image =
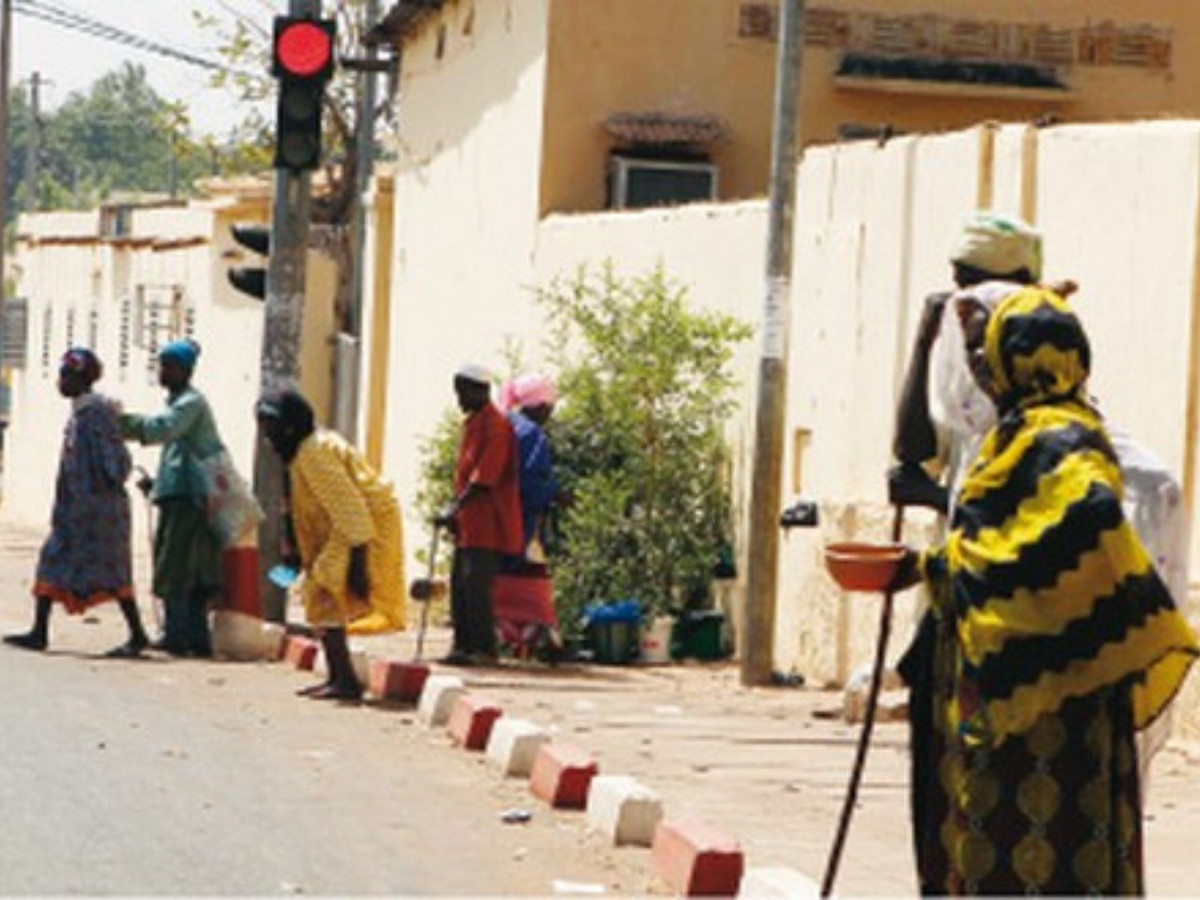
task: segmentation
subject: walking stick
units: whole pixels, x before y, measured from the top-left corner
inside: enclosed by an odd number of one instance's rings
[[[153,479],[144,467],[138,465],[134,468],[141,474],[136,486],[144,498],[146,507],[146,515],[150,565],[153,570],[155,554],[154,515],[151,493],[153,485]],[[151,591],[151,603],[156,628],[160,633],[163,628],[163,612],[161,606],[162,600],[154,594],[152,586]]]
[[[832,891],[849,828],[868,751],[884,669],[887,644],[890,635],[892,606],[894,591],[890,588],[884,592],[875,658],[856,755],[837,829],[827,862],[820,892],[822,898],[829,897]],[[891,533],[892,543],[898,543],[901,539],[903,523],[903,506],[897,503],[894,510]]]
[[[426,634],[429,608],[433,600],[433,588],[440,527],[436,524],[433,524],[431,543],[429,551],[429,558],[426,582],[428,593],[424,599],[418,632],[417,642],[414,662],[419,662],[422,656],[424,639]],[[415,590],[410,590],[410,594],[416,599]]]

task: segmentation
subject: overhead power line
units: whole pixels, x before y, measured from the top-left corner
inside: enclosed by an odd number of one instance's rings
[[[232,71],[229,67],[219,62],[152,40],[44,0],[14,0],[14,12],[90,36],[171,58],[184,63],[214,71]]]

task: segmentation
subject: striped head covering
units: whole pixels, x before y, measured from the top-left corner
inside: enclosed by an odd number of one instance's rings
[[[946,545],[925,555],[924,567],[934,589],[936,609],[955,618],[961,653],[948,719],[967,742],[1000,744],[1006,737],[1028,731],[1042,714],[1057,712],[1064,702],[1127,681],[1132,683],[1136,727],[1146,727],[1171,701],[1200,648],[1122,510],[1122,479],[1115,455],[1100,418],[1084,395],[1090,357],[1084,330],[1064,300],[1044,288],[1031,287],[1013,294],[998,306],[988,323],[984,347],[992,377],[1001,390],[1000,421],[987,435],[963,485]]]

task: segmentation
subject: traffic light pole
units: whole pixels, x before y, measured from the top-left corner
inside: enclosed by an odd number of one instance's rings
[[[306,261],[310,216],[310,173],[279,167],[275,171],[270,252],[267,268],[263,339],[260,364],[260,390],[270,390],[295,382],[300,374],[300,346],[306,282]],[[265,619],[282,623],[286,618],[286,594],[264,576],[277,560],[283,531],[283,471],[281,462],[260,432],[256,441],[255,492],[266,515],[259,531],[260,565],[260,592]],[[319,18],[320,0],[289,0],[289,15]]]

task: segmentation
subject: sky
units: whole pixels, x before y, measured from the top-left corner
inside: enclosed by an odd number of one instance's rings
[[[232,92],[211,88],[207,69],[88,35],[21,13],[21,7],[54,8],[79,15],[200,57],[215,59],[216,34],[197,28],[191,12],[195,9],[226,17],[241,14],[269,29],[272,15],[287,11],[287,0],[14,0],[11,84],[27,83],[32,72],[39,72],[44,84],[41,94],[43,109],[54,109],[72,92],[86,90],[97,79],[127,61],[146,66],[150,85],[167,100],[183,100],[189,108],[194,132],[222,135],[242,118],[246,108],[239,106]]]

